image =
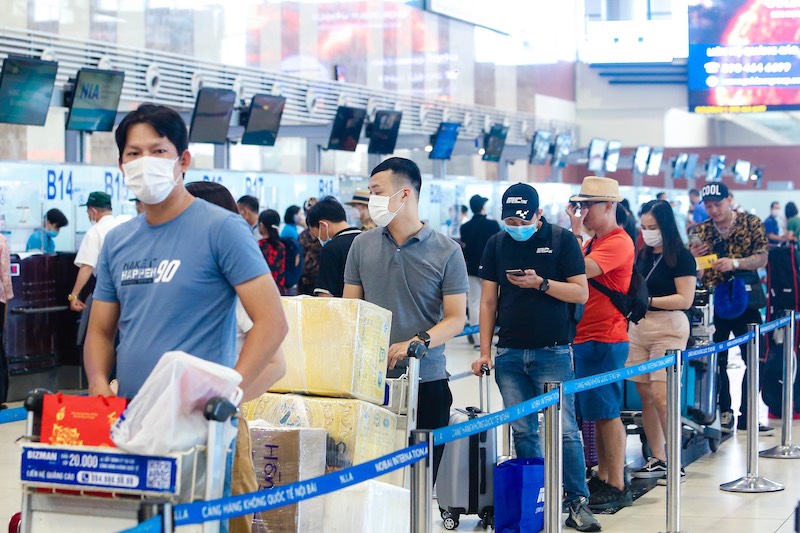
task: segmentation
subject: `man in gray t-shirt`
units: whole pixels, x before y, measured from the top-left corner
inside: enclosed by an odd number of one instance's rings
[[[361,234],[354,240],[349,253],[345,271],[344,298],[362,298],[393,312],[389,354],[389,376],[398,376],[404,372],[406,354],[409,343],[414,340],[423,341],[429,348],[428,355],[421,360],[421,380],[419,392],[418,428],[434,429],[448,425],[452,396],[449,388],[443,344],[462,330],[466,315],[467,271],[461,248],[451,239],[433,230],[419,220],[418,207],[421,178],[417,164],[407,159],[392,157],[375,167],[370,178],[369,215],[379,227]],[[444,446],[436,446],[434,452],[434,479],[438,468]]]

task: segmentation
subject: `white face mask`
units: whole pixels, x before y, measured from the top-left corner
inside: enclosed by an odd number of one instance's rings
[[[369,198],[369,202],[368,207],[370,216],[375,223],[379,226],[384,227],[388,226],[405,203],[404,201],[399,208],[394,212],[389,211],[388,206],[391,198],[402,192],[402,189],[391,196],[385,196],[371,195]]]
[[[772,217],[775,218],[781,217],[780,216],[780,209],[773,209],[771,212]]]
[[[658,247],[663,244],[663,240],[662,235],[660,230],[650,230],[642,229],[642,236],[645,244],[651,247]]]
[[[148,156],[143,156],[122,165],[126,186],[138,200],[145,204],[158,204],[165,200],[177,183],[174,173],[175,163],[181,158],[170,159]]]

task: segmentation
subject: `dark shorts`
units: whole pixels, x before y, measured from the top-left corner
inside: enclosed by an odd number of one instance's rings
[[[573,345],[575,372],[577,378],[583,378],[624,368],[628,356],[629,348],[629,342],[609,343],[590,341]],[[580,415],[583,420],[598,420],[618,418],[620,414],[620,407],[622,399],[623,381],[618,381],[613,383],[585,391],[577,393],[577,397]]]

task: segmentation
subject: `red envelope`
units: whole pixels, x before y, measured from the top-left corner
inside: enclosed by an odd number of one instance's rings
[[[59,394],[44,395],[43,403],[41,430],[41,443],[64,445],[107,446],[116,447],[110,437],[110,430],[125,408],[128,400],[122,397],[88,396],[75,396]]]

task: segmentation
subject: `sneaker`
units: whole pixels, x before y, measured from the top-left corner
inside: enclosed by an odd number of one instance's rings
[[[660,486],[666,486],[667,482],[666,472],[665,475],[657,480],[657,484]],[[685,482],[686,473],[683,467],[681,467],[680,472],[680,481],[681,483]]]
[[[475,342],[473,334],[469,334],[468,333],[467,338],[468,343],[475,345]]]
[[[733,432],[734,417],[732,412],[724,412],[720,414],[721,432],[724,433],[729,434]]]
[[[601,530],[601,526],[587,505],[587,500],[583,496],[571,502],[569,506],[569,514],[564,525],[582,532],[595,532]]]
[[[627,485],[624,490],[620,490],[615,487],[605,483],[603,487],[590,496],[588,507],[593,511],[603,511],[609,509],[613,509],[631,506],[633,502],[631,492]]]
[[[632,472],[631,475],[634,478],[641,478],[645,479],[650,478],[656,478],[665,477],[667,470],[667,463],[654,457],[650,457],[645,465],[641,468]]]
[[[587,483],[587,484],[590,495],[596,492],[606,485],[605,483],[596,476],[591,476]]]
[[[759,436],[771,436],[775,434],[775,428],[769,427],[771,426],[766,426],[759,424]],[[738,431],[746,432],[747,428],[744,426],[740,427],[736,426]]]
[[[475,344],[474,343],[473,348],[475,351],[479,351],[481,349],[481,345],[479,344]]]

